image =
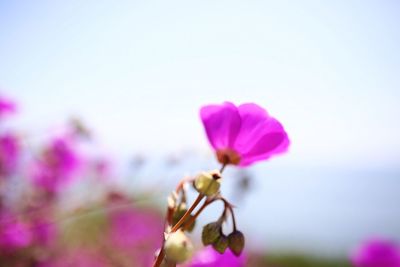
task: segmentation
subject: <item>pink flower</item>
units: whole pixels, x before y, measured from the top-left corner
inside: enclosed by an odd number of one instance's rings
[[[39,245],[44,246],[50,246],[56,239],[58,233],[57,232],[56,222],[50,222],[50,221],[43,218],[40,219],[37,219],[32,222],[32,232],[34,239]]]
[[[191,261],[186,267],[244,267],[246,263],[245,259],[245,255],[243,254],[238,257],[233,254],[228,248],[224,254],[220,254],[213,249],[212,247],[208,246],[200,251],[195,255]]]
[[[352,255],[351,260],[355,267],[400,267],[400,247],[394,243],[390,241],[379,239],[373,239],[366,242],[360,246],[356,252]]]
[[[64,138],[58,138],[53,140],[45,150],[41,158],[35,162],[32,171],[32,178],[36,185],[45,189],[51,192],[55,192],[72,181],[80,164],[80,159],[74,148],[71,140]]]
[[[11,134],[6,134],[2,136],[0,136],[0,178],[5,177],[13,173],[16,169],[19,156],[20,152],[19,141],[17,137]]]
[[[41,263],[37,266],[42,267],[72,267],[70,266],[79,267],[103,267],[110,266],[107,261],[107,259],[102,256],[101,253],[96,253],[89,250],[76,248],[75,250],[63,252],[62,255],[59,256]]]
[[[10,100],[0,96],[0,118],[4,117],[5,115],[10,114],[16,112],[16,104]]]
[[[161,216],[159,213],[149,209],[140,209],[132,207],[130,203],[116,199],[114,203],[117,207],[110,211],[110,233],[109,238],[112,246],[121,252],[125,251],[128,256],[133,261],[138,263],[138,266],[150,266],[154,258],[154,251],[160,246],[160,233],[162,233],[163,225],[163,221]]]
[[[5,251],[11,251],[28,246],[31,242],[32,236],[28,225],[16,219],[15,217],[8,213],[4,213],[0,218],[0,251],[4,250]]]
[[[226,102],[221,105],[208,105],[201,108],[200,115],[203,122],[208,139],[211,145],[216,151],[217,158],[221,164],[232,164],[242,166],[248,166],[258,161],[267,159],[276,154],[281,153],[286,151],[289,145],[289,141],[288,136],[280,122],[269,116],[265,110],[256,104],[251,103],[243,104],[237,107],[230,102]]]

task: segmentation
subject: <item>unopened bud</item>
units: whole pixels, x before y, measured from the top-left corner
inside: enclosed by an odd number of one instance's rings
[[[229,244],[228,238],[224,235],[221,235],[212,245],[215,250],[221,254],[223,254],[227,248]]]
[[[243,249],[245,245],[245,238],[242,232],[235,230],[237,231],[232,232],[228,237],[229,245],[230,250],[237,256],[239,256],[243,250]]]
[[[220,186],[220,181],[221,175],[219,171],[215,170],[216,171],[204,172],[200,173],[196,178],[194,182],[194,186],[195,188],[198,192],[207,196],[211,196],[216,194],[219,190]]]
[[[182,263],[188,260],[192,256],[193,252],[193,246],[189,238],[184,234],[182,230],[177,230],[179,231],[169,234],[165,242],[164,247],[165,253],[168,260],[177,263]]]
[[[211,244],[215,242],[221,235],[221,224],[218,222],[212,222],[214,223],[210,223],[204,226],[202,232],[202,244],[206,246]]]

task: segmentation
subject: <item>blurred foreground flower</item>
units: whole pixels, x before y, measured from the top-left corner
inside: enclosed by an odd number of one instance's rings
[[[351,258],[352,262],[355,267],[400,267],[400,247],[396,244],[390,241],[385,240],[381,239],[373,239],[361,245]]]
[[[1,212],[0,217],[0,252],[11,252],[17,249],[26,247],[30,244],[32,237],[30,230],[27,224],[19,220],[14,216],[6,212]]]
[[[227,250],[224,254],[220,254],[210,247],[208,246],[203,249],[196,254],[193,258],[191,262],[186,267],[245,267],[245,258],[246,258],[244,254],[242,254],[238,257],[234,255],[231,251]]]
[[[200,115],[204,125],[209,142],[215,150],[219,162],[223,164],[232,164],[242,166],[246,166],[258,161],[267,159],[272,156],[286,151],[289,145],[289,141],[288,136],[280,122],[269,116],[267,112],[259,106],[253,103],[243,104],[237,107],[230,102],[226,102],[221,105],[208,105],[201,108]]]
[[[110,211],[108,216],[110,221],[109,238],[110,245],[115,249],[124,254],[131,259],[130,262],[135,262],[140,266],[150,266],[150,265],[154,258],[154,252],[159,244],[159,233],[162,229],[163,220],[159,213],[149,209],[141,209],[133,207],[130,203],[118,201],[121,203],[126,205]],[[127,207],[126,204],[130,204]]]

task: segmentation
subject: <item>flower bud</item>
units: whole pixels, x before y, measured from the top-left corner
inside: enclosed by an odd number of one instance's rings
[[[191,258],[194,249],[192,244],[189,238],[184,234],[182,230],[177,230],[179,231],[169,234],[165,242],[164,247],[165,253],[168,261],[171,261],[177,263],[182,263],[186,261]]]
[[[228,238],[224,235],[221,235],[212,245],[214,249],[215,250],[221,254],[223,254],[227,248],[229,244]]]
[[[219,171],[215,170],[216,171],[204,172],[200,173],[196,178],[194,182],[194,186],[195,188],[198,192],[207,196],[211,196],[216,194],[219,190],[220,186],[220,181],[221,175]]]
[[[212,222],[214,223],[210,223],[204,226],[202,232],[202,244],[206,246],[211,244],[215,242],[221,235],[221,224],[218,222]]]
[[[229,245],[230,250],[237,256],[239,256],[243,250],[245,244],[245,240],[244,236],[241,232],[236,230],[237,231],[232,232],[228,237]]]

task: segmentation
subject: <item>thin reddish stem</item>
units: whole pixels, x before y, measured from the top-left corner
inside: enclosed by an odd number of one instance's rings
[[[185,230],[189,229],[194,222],[204,209],[210,204],[217,199],[212,199],[214,200],[208,201],[208,200],[204,202],[204,203],[199,209],[187,222],[184,227],[184,231]]]
[[[172,232],[176,232],[182,225],[185,222],[192,212],[198,205],[203,198],[204,196],[203,194],[199,193],[198,197],[196,199],[189,209],[188,209],[182,217],[173,227],[171,231]]]
[[[165,254],[165,252],[163,246],[162,246],[160,251],[154,263],[153,262],[153,267],[159,267],[161,264],[164,258]],[[163,244],[164,246],[164,241]]]
[[[221,166],[220,171],[221,175],[227,165],[227,163],[225,163]]]

